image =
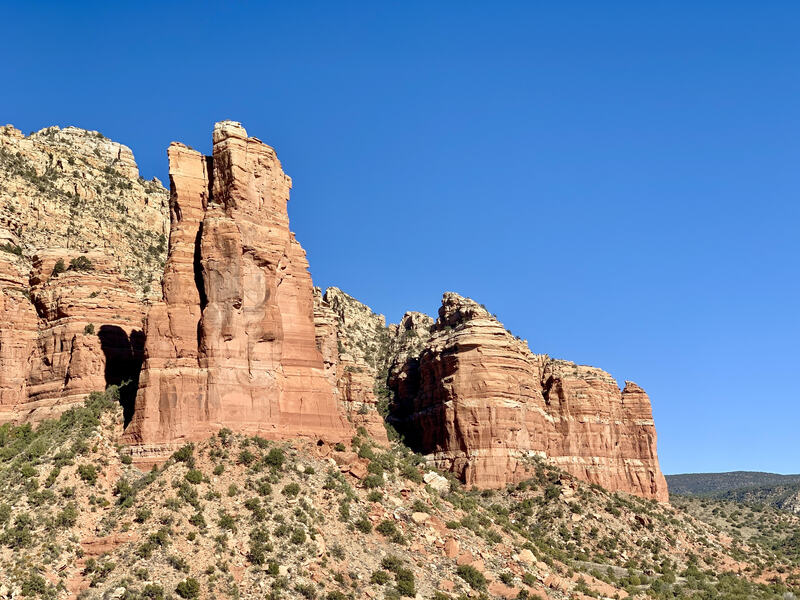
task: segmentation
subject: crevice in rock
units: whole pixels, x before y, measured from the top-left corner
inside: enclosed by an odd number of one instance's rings
[[[139,330],[133,330],[129,336],[121,327],[110,325],[102,325],[99,330],[98,335],[105,358],[105,381],[106,387],[114,385],[119,386],[120,400],[123,409],[124,425],[127,426],[133,416],[135,401],[144,355],[144,333]]]
[[[199,295],[201,312],[204,310],[208,302],[203,279],[202,268],[201,241],[203,229],[203,222],[200,221],[194,245],[194,257],[193,261],[194,275],[194,281]]]

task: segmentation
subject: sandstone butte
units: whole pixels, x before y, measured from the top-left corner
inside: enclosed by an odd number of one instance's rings
[[[213,134],[213,154],[210,158],[175,142],[168,151],[171,186],[171,226],[167,261],[163,281],[163,300],[150,308],[145,323],[145,357],[133,417],[122,438],[134,447],[140,459],[162,455],[165,448],[206,437],[224,427],[269,438],[311,437],[331,442],[347,441],[355,432],[340,411],[316,341],[312,284],[305,253],[289,228],[287,205],[292,180],[284,173],[273,149],[247,133],[237,122],[217,122]]]
[[[479,304],[453,293],[446,293],[428,341],[419,355],[394,361],[388,382],[395,392],[395,409],[391,418],[413,449],[428,455],[438,467],[455,472],[466,484],[484,488],[498,488],[530,476],[530,457],[546,456],[564,470],[587,481],[664,502],[668,501],[667,483],[659,467],[656,451],[656,433],[647,394],[631,381],[621,391],[613,378],[602,370],[533,354],[525,341],[517,339]]]
[[[399,323],[387,326],[384,318],[337,288],[313,289],[304,252],[289,228],[287,205],[291,185],[273,149],[247,134],[240,124],[227,121],[215,125],[211,158],[176,142],[169,147],[170,199],[158,183],[141,180],[130,150],[91,131],[50,128],[26,137],[8,125],[0,134],[0,304],[0,421],[39,420],[84,399],[89,392],[129,380],[139,384],[136,398],[123,398],[127,425],[123,436],[140,464],[163,459],[173,448],[225,428],[275,439],[302,437],[329,442],[347,441],[362,425],[377,441],[387,442],[386,419],[437,467],[452,471],[469,485],[494,489],[527,477],[534,457],[546,457],[577,477],[609,488],[667,501],[667,487],[658,465],[655,430],[648,395],[630,381],[622,391],[605,371],[535,354],[476,302],[447,292],[437,319],[411,311]],[[92,269],[55,268],[81,257],[89,260]],[[163,270],[159,300],[152,285]]]

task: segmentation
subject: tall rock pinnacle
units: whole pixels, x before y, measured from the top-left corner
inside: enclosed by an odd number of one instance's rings
[[[168,150],[171,190],[171,230],[163,286],[163,300],[150,308],[145,325],[145,360],[133,417],[123,438],[146,453],[201,438],[224,427],[272,438],[311,437],[339,441],[352,435],[351,427],[340,415],[331,384],[324,376],[322,356],[316,346],[313,316],[313,288],[304,251],[290,230],[287,209],[291,179],[285,175],[273,149],[247,133],[239,123],[224,120],[214,127],[212,158],[174,142]]]

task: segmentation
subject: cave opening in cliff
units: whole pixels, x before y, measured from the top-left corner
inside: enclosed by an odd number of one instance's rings
[[[106,387],[119,385],[120,403],[123,409],[124,426],[128,425],[133,416],[135,401],[144,354],[144,332],[135,329],[129,334],[119,326],[104,325],[99,328],[98,335],[105,358],[105,381]]]

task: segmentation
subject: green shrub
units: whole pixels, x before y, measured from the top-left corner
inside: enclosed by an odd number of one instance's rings
[[[372,531],[372,525],[370,521],[365,517],[360,518],[362,519],[357,520],[354,524],[356,528],[362,533],[367,534]]]
[[[476,568],[470,565],[461,565],[457,567],[456,573],[460,577],[474,589],[478,591],[483,591],[486,587],[487,581],[484,575]]]
[[[47,597],[51,596],[51,586],[49,586],[45,578],[35,573],[32,573],[23,580],[21,588],[22,595],[26,597]]]
[[[396,579],[396,587],[401,596],[412,597],[416,596],[415,581],[412,570],[401,568],[395,571]]]
[[[152,515],[152,511],[150,509],[142,507],[137,509],[135,514],[134,521],[138,523],[143,523]]]
[[[82,480],[90,485],[94,485],[96,482],[98,474],[97,468],[91,464],[83,464],[78,466],[78,474]]]
[[[371,474],[363,479],[362,484],[365,488],[370,489],[378,488],[383,485],[384,481],[382,476],[374,474]]]
[[[60,528],[70,528],[76,524],[78,516],[78,511],[77,506],[74,502],[70,502],[65,506],[63,510],[59,512],[55,518],[55,525]]]
[[[249,466],[253,464],[258,456],[248,449],[243,449],[240,453],[238,457],[238,463],[245,466]]]
[[[306,535],[304,529],[300,527],[294,529],[290,538],[290,542],[296,545],[300,545],[306,541]]]
[[[293,483],[288,484],[282,489],[282,493],[288,497],[295,497],[299,494],[300,486],[295,482],[291,482]]]
[[[297,584],[294,589],[304,598],[311,600],[316,598],[316,591],[311,584]]]
[[[194,446],[190,443],[185,445],[175,452],[173,453],[172,457],[175,461],[180,462],[189,462],[193,457]]]
[[[377,524],[376,531],[387,537],[393,537],[397,535],[399,531],[394,521],[386,519]]]
[[[95,332],[95,327],[93,323],[89,323],[91,324],[87,324],[84,328],[84,334],[87,335],[93,335]]]
[[[185,475],[186,481],[192,484],[196,485],[202,482],[203,478],[203,475],[201,471],[197,469],[190,469]]]
[[[207,524],[203,515],[201,512],[197,512],[189,518],[189,523],[199,528],[205,528]]]
[[[370,583],[378,585],[383,585],[387,583],[390,579],[389,575],[386,571],[382,570],[377,570],[372,573],[370,580]]]
[[[22,256],[23,252],[22,247],[6,242],[0,246],[0,250],[13,254],[17,256]]]
[[[146,585],[142,591],[142,597],[151,600],[164,600],[164,591],[162,586],[157,584],[150,583]]]
[[[277,447],[271,449],[264,459],[265,464],[270,467],[276,470],[281,469],[285,461],[285,454],[283,450]]]
[[[31,517],[28,513],[22,513],[15,518],[13,526],[8,527],[2,537],[2,542],[10,548],[14,549],[29,546],[32,542],[32,533],[33,521]]]
[[[180,582],[176,587],[175,592],[181,597],[188,600],[198,598],[200,594],[200,587],[199,582],[195,579],[190,577]]]
[[[381,561],[381,565],[385,570],[397,573],[396,572],[403,567],[403,561],[398,557],[391,555],[386,555]]]
[[[63,259],[59,259],[54,265],[51,276],[56,276],[66,271],[66,266]]]
[[[69,269],[76,271],[89,271],[94,270],[94,266],[90,259],[84,255],[82,255],[72,259],[70,262]]]
[[[126,508],[132,506],[135,498],[135,491],[133,487],[126,479],[122,478],[116,483],[114,492],[118,496],[119,500],[118,501],[120,505]]]
[[[234,517],[223,510],[219,514],[218,526],[223,529],[229,530],[235,532],[236,530],[236,521]]]

